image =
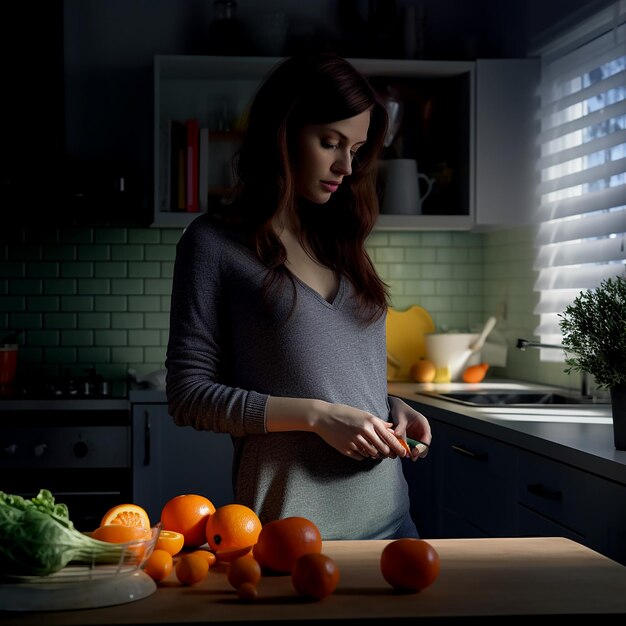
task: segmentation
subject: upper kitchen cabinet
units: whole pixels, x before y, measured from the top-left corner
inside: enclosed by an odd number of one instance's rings
[[[371,59],[350,59],[351,63],[366,75],[385,102],[395,131],[383,155],[379,188],[382,209],[377,228],[392,230],[469,230],[478,226],[503,224],[519,216],[515,207],[523,203],[519,189],[530,190],[525,173],[531,169],[528,157],[526,132],[534,94],[529,67],[526,60],[502,61],[438,61]],[[199,214],[186,208],[189,201],[201,211],[223,201],[232,182],[231,159],[238,146],[249,106],[260,83],[280,59],[271,57],[156,56],[154,63],[154,227],[184,227]],[[408,162],[414,177],[418,177],[418,200],[411,206],[395,205],[390,209],[385,200],[385,186],[391,179],[400,191],[404,178],[391,175],[400,161]],[[187,131],[198,148],[193,147],[195,165],[190,172],[186,169],[188,151]],[[200,190],[198,199],[185,194],[189,183]],[[507,64],[516,70],[509,74]],[[516,74],[528,77],[518,81]]]
[[[408,159],[415,162],[415,171],[434,181],[431,192],[423,201],[421,213],[417,215],[417,207],[379,216],[379,228],[467,229],[473,225],[473,169],[472,150],[474,122],[474,62],[349,59],[357,68],[368,76],[376,89],[387,102],[397,102],[395,120],[397,127],[393,143],[385,150],[384,160]],[[185,226],[199,213],[186,211],[187,199],[184,192],[187,182],[184,165],[187,154],[186,121],[197,120],[200,129],[208,128],[208,142],[200,136],[198,143],[198,166],[203,157],[203,141],[208,144],[207,168],[201,168],[197,184],[193,172],[189,180],[201,190],[198,209],[202,198],[209,198],[204,208],[223,199],[232,181],[231,159],[238,146],[247,110],[260,83],[280,59],[273,57],[156,56],[154,64],[154,130],[155,160],[154,193],[155,201],[153,226]],[[428,181],[423,180],[420,191],[426,193]],[[197,132],[191,124],[192,137]]]
[[[530,222],[537,205],[538,116],[539,96],[538,92],[540,68],[538,58],[480,60],[476,61],[476,185],[475,224],[477,229],[519,225]]]

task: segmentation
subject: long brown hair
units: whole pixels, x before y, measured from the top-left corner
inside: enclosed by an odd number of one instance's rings
[[[388,305],[388,288],[378,275],[365,248],[365,241],[373,228],[379,213],[379,205],[376,190],[376,171],[388,123],[386,111],[369,81],[344,59],[329,52],[292,57],[280,63],[266,79],[259,89],[250,108],[246,133],[233,165],[237,182],[230,212],[246,229],[252,245],[261,261],[270,269],[270,284],[274,279],[292,275],[285,271],[286,251],[272,227],[272,218],[285,208],[296,207],[302,228],[303,242],[324,265],[349,278],[355,288],[360,309],[368,321],[380,317]],[[350,118],[368,110],[371,116],[366,145],[359,149],[358,162],[354,161],[351,174],[325,204],[314,204],[296,196],[294,182],[294,143],[299,131],[305,124],[322,124]]]

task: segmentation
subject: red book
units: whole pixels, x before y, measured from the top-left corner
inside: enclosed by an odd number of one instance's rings
[[[199,212],[198,171],[199,149],[199,122],[195,119],[190,119],[185,122],[187,131],[187,158],[186,162],[187,172],[186,186],[187,190],[186,197],[186,212]]]

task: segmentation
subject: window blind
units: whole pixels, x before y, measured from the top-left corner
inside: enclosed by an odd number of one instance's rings
[[[535,269],[539,272],[534,288],[541,295],[534,311],[539,317],[539,324],[535,331],[541,343],[560,344],[562,340],[558,316],[583,290],[596,288],[602,280],[626,273],[626,0],[618,0],[547,44],[538,52],[541,57],[539,158],[538,162],[539,178]],[[565,355],[560,350],[541,349],[541,359],[545,361],[563,361]]]

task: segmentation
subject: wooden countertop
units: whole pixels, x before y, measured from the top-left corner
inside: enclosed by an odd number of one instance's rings
[[[383,579],[379,565],[380,554],[387,541],[333,541],[324,543],[323,552],[335,559],[340,569],[340,583],[334,594],[320,601],[306,601],[295,594],[289,576],[264,576],[259,585],[259,597],[252,603],[241,603],[226,579],[223,566],[214,566],[205,581],[190,587],[181,586],[172,574],[153,594],[141,600],[104,608],[51,612],[0,612],[0,625],[26,626],[44,623],[49,626],[164,624],[220,624],[299,621],[329,623],[355,619],[371,622],[400,618],[419,618],[419,623],[442,623],[447,618],[474,618],[499,620],[503,616],[522,619],[539,615],[568,615],[568,623],[577,616],[603,623],[626,619],[626,567],[619,564],[579,544],[563,538],[499,538],[430,540],[441,556],[441,572],[439,578],[428,588],[413,594],[395,592]]]

